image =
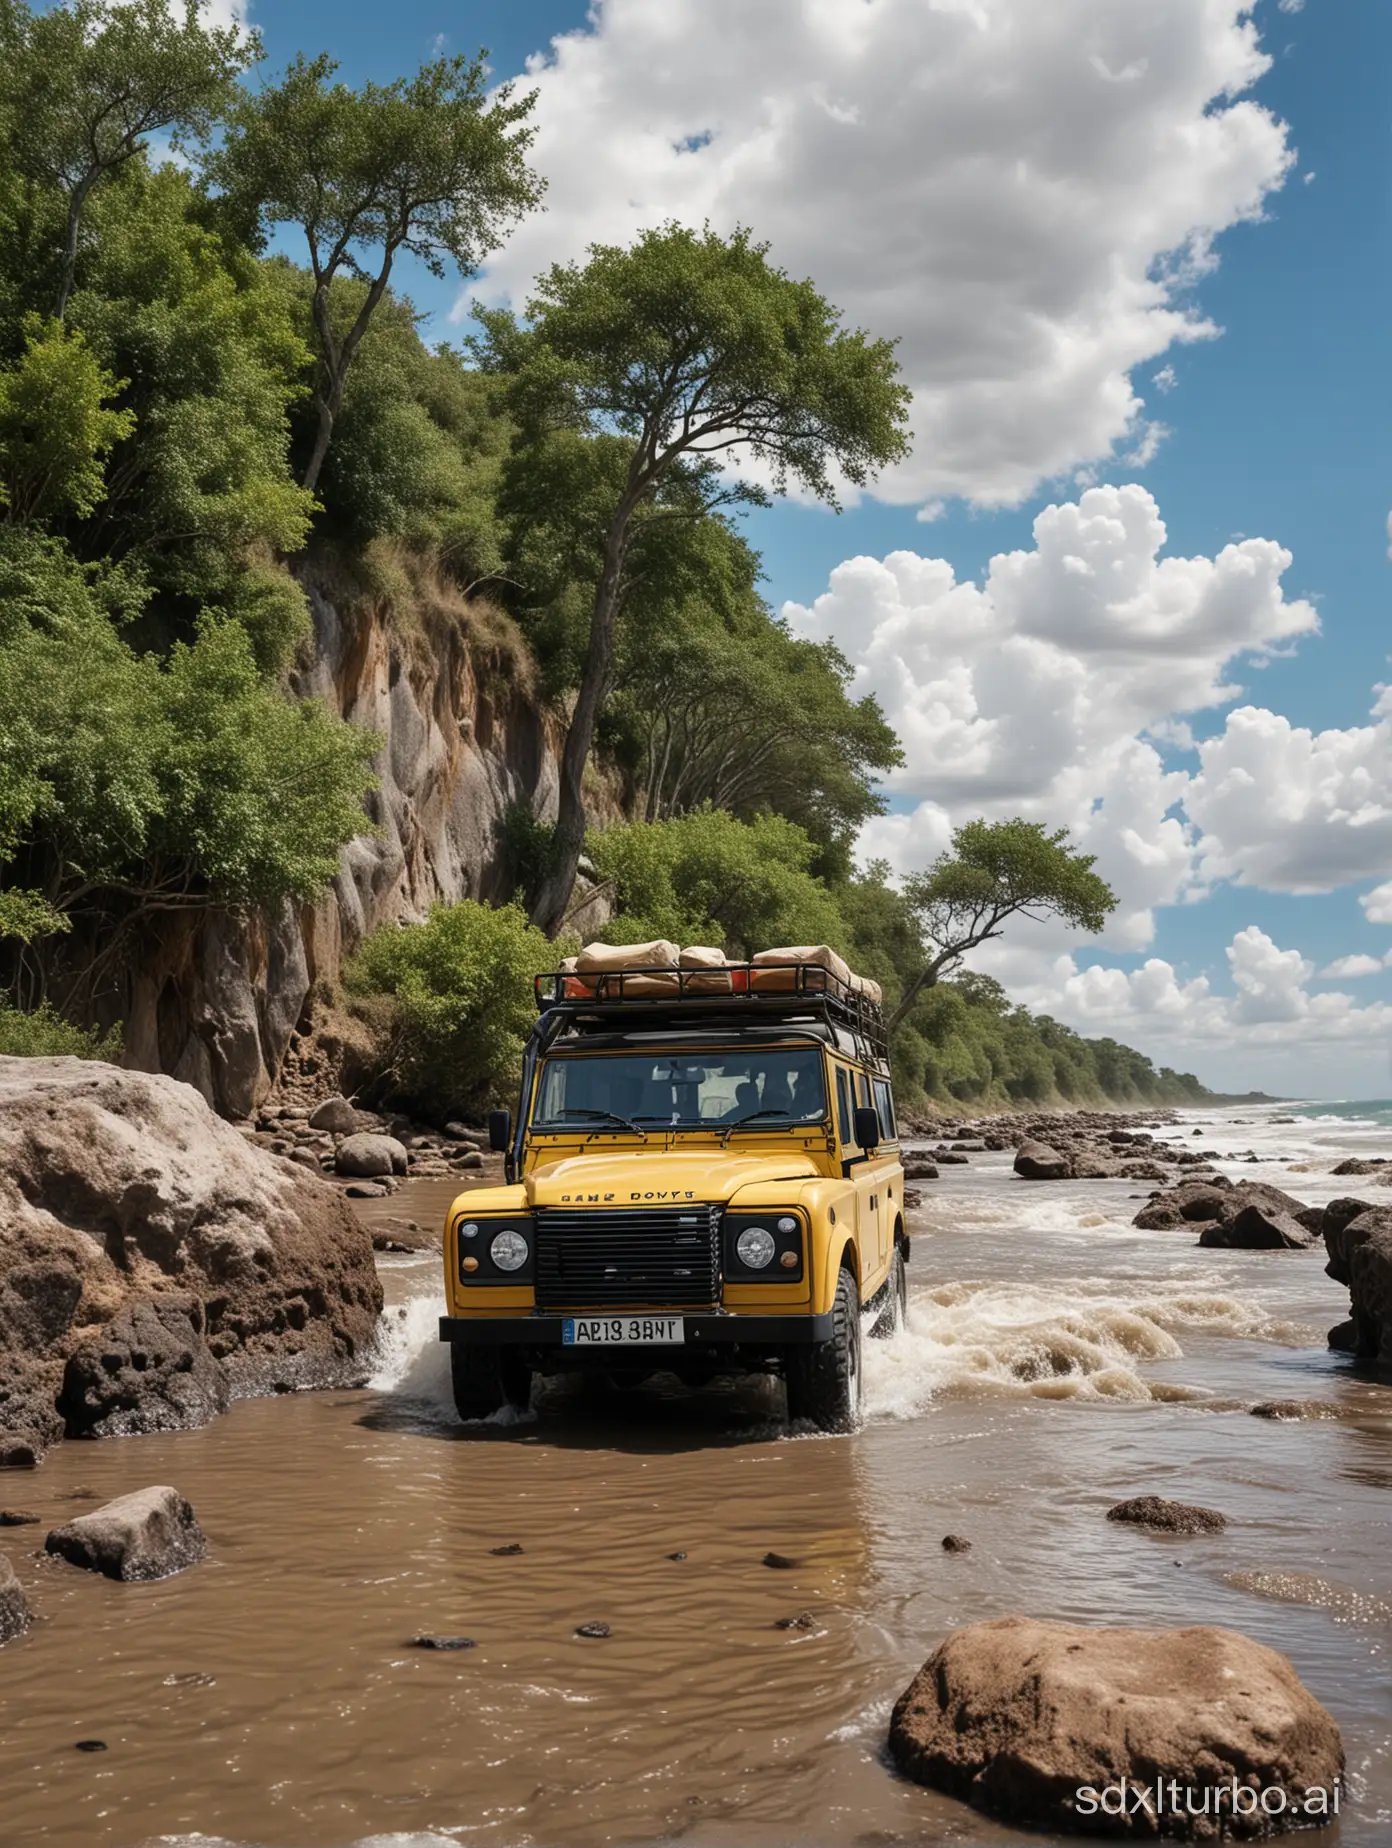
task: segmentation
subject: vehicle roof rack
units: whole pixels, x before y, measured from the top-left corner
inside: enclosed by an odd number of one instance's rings
[[[559,970],[534,977],[534,992],[539,1011],[612,1026],[658,1018],[675,1025],[718,1019],[727,1024],[775,1023],[810,1014],[861,1036],[882,1060],[889,1053],[882,1005],[820,964],[772,964],[733,963],[713,968],[664,968],[651,966],[599,971]]]

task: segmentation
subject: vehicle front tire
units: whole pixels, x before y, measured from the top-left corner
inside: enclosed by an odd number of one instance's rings
[[[896,1245],[886,1289],[884,1304],[871,1332],[875,1339],[889,1339],[905,1326],[907,1301],[907,1278],[902,1249]]]
[[[467,1422],[486,1418],[507,1407],[525,1411],[530,1402],[532,1375],[519,1349],[503,1346],[479,1346],[457,1341],[450,1344],[451,1380],[455,1408],[460,1419]]]
[[[861,1336],[858,1294],[853,1275],[844,1269],[839,1273],[833,1305],[833,1335],[828,1341],[789,1351],[786,1363],[786,1380],[789,1417],[794,1421],[806,1420],[825,1432],[843,1433],[855,1430],[860,1422],[861,1384]]]

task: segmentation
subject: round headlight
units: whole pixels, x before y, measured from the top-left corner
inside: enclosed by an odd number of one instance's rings
[[[798,1222],[795,1217],[785,1215],[777,1220],[777,1229],[780,1233],[787,1234],[795,1233],[798,1229]]]
[[[497,1268],[510,1272],[518,1270],[528,1261],[529,1249],[526,1239],[518,1232],[512,1229],[504,1229],[495,1235],[490,1246],[490,1255]]]
[[[460,1236],[465,1239],[474,1239],[478,1234],[479,1228],[476,1222],[469,1222],[460,1225]]]
[[[750,1226],[741,1231],[736,1240],[737,1255],[746,1267],[754,1269],[764,1269],[771,1261],[775,1252],[775,1242],[771,1233],[763,1226]]]

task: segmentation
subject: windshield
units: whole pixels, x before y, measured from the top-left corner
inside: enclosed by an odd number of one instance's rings
[[[751,1118],[766,1126],[812,1123],[824,1117],[826,1105],[820,1050],[746,1047],[724,1050],[602,1055],[565,1054],[547,1058],[542,1069],[532,1128],[573,1126],[621,1128],[625,1126],[727,1127]]]

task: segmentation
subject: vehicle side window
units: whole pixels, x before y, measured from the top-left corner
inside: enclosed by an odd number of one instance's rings
[[[856,1082],[859,1106],[864,1107],[870,1107],[873,1101],[871,1093],[870,1082],[865,1073],[859,1072],[856,1076]]]
[[[837,1100],[840,1136],[843,1146],[851,1146],[853,1141],[850,1096],[850,1087],[848,1075],[843,1068],[838,1067],[836,1074]]]
[[[895,1122],[891,1090],[889,1084],[885,1081],[877,1079],[874,1083],[875,1104],[879,1116],[882,1133],[890,1141],[897,1140],[897,1127]]]

